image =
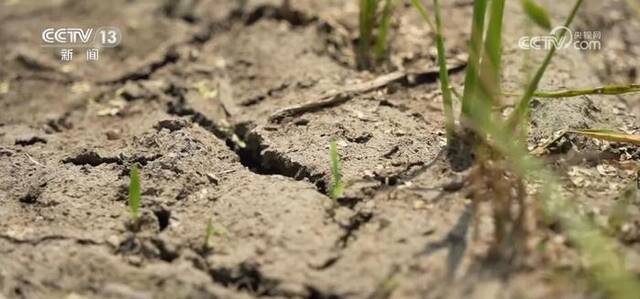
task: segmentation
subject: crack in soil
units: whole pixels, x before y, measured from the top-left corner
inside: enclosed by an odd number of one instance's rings
[[[117,157],[103,157],[94,151],[84,151],[74,156],[67,158],[61,161],[66,164],[72,164],[80,166],[89,165],[95,167],[104,164],[119,164],[123,161]]]
[[[148,163],[153,161],[163,156],[158,154],[147,157],[146,156],[136,155],[129,157],[127,157],[122,154],[113,158],[108,156],[104,157],[92,150],[85,150],[80,153],[74,156],[69,157],[61,161],[66,164],[73,164],[78,166],[89,165],[95,167],[104,164],[116,164],[121,165],[126,163],[128,164],[137,163],[144,166]]]
[[[257,265],[255,265],[245,262],[233,268],[222,267],[220,268],[210,268],[208,272],[213,281],[226,287],[234,287],[238,290],[242,290],[257,296],[263,297],[284,295],[276,289],[280,283],[278,280],[272,279],[264,276]]]
[[[301,293],[280,288],[282,281],[268,277],[260,270],[258,266],[248,262],[244,262],[232,268],[227,267],[213,268],[206,270],[211,278],[214,282],[228,288],[231,288],[248,293],[257,297],[299,298],[316,299],[338,299],[342,298],[341,296],[322,290],[310,285],[305,285],[306,292]]]
[[[260,103],[269,97],[271,97],[285,90],[290,87],[291,83],[289,82],[285,82],[278,85],[275,87],[271,88],[264,93],[250,98],[245,100],[240,103],[239,104],[244,107],[250,107],[256,105]]]
[[[246,147],[242,148],[237,151],[243,165],[253,169],[253,171],[259,174],[266,175],[278,174],[298,180],[306,180],[315,185],[318,191],[326,195],[328,192],[326,182],[323,180],[324,174],[319,172],[314,172],[311,168],[290,159],[281,153],[271,150],[265,145],[261,136],[250,130],[250,124],[241,124],[235,127],[236,134],[244,140]]]
[[[144,80],[150,78],[153,73],[170,64],[177,62],[180,56],[176,50],[174,46],[170,47],[167,51],[159,61],[152,62],[148,65],[143,68],[127,74],[123,75],[122,77],[111,80],[104,82],[99,82],[102,84],[123,84],[129,81],[133,81]]]
[[[47,142],[47,140],[41,137],[37,136],[31,136],[31,137],[20,139],[16,139],[15,141],[15,145],[24,146],[28,146],[33,145],[37,143],[42,143],[46,144]]]
[[[187,105],[185,97],[185,89],[173,85],[167,93],[178,100],[168,102],[168,113],[175,116],[189,117],[192,122],[196,123],[206,129],[223,142],[234,152],[238,155],[241,163],[251,171],[260,175],[272,175],[276,174],[292,178],[296,180],[302,180],[306,179],[310,182],[315,185],[318,191],[326,195],[327,193],[326,183],[322,179],[325,175],[321,173],[314,173],[310,168],[289,159],[285,156],[276,152],[267,150],[268,146],[264,145],[262,138],[258,135],[252,132],[250,128],[251,124],[244,123],[229,127],[223,126],[204,114],[195,110]],[[244,146],[238,144],[243,142]]]
[[[228,130],[205,115],[188,106],[185,97],[186,89],[172,84],[167,92],[167,94],[177,100],[168,102],[167,114],[183,117],[189,117],[192,122],[197,124],[209,131],[217,138],[228,144],[232,137],[230,135]],[[235,153],[235,149],[233,149]]]
[[[336,247],[343,249],[347,247],[351,240],[356,234],[361,227],[371,221],[373,217],[373,213],[369,212],[364,212],[358,211],[355,215],[351,217],[348,224],[342,227],[345,232],[336,242]]]
[[[58,241],[73,241],[79,244],[84,245],[104,245],[108,243],[96,241],[92,239],[71,237],[60,235],[48,235],[40,237],[33,239],[22,239],[7,235],[3,234],[0,234],[0,239],[7,241],[13,244],[17,244],[26,245],[36,246],[40,244],[45,242]]]
[[[293,27],[303,27],[311,24],[317,20],[317,17],[309,16],[298,10],[290,8],[289,1],[285,1],[282,5],[278,6],[270,5],[263,5],[259,6],[252,11],[245,15],[245,25],[250,26],[263,19],[271,19],[279,21],[285,21]],[[241,12],[245,8],[240,8]]]

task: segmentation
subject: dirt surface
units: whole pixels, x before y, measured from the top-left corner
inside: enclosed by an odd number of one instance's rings
[[[575,250],[559,230],[532,222],[531,253],[517,270],[487,257],[493,231],[490,203],[473,213],[465,180],[469,172],[446,159],[442,106],[431,33],[407,3],[396,10],[390,63],[373,72],[356,71],[353,44],[357,34],[357,1],[292,1],[288,7],[278,0],[221,1],[4,1],[0,11],[0,298],[536,298],[598,298],[604,295],[590,284]],[[559,51],[543,80],[540,89],[583,88],[604,84],[637,82],[638,23],[620,0],[606,4],[587,3],[577,22],[585,30],[602,30],[605,41],[602,51]],[[555,141],[545,159],[561,176],[568,193],[597,224],[604,223],[622,189],[635,179],[635,166],[640,157],[638,148],[567,135]],[[529,145],[531,150],[553,139],[558,131],[569,128],[613,128],[636,134],[640,129],[634,102],[638,95],[619,97],[590,96],[555,100],[535,99],[532,108]],[[71,63],[61,63],[55,49],[40,48],[40,33],[45,26],[119,26],[125,39],[119,47],[102,51],[99,62],[86,62],[80,55]],[[461,91],[472,7],[469,1],[443,1],[450,72],[454,86]],[[516,1],[506,1],[504,74],[505,90],[520,91],[527,66],[516,41],[528,30]],[[395,71],[409,74],[369,91],[355,93],[342,103],[276,118],[280,109],[306,103]],[[635,204],[629,207],[632,216],[619,237],[630,270],[640,275],[640,212]],[[142,224],[139,231],[132,231],[127,201],[130,168],[135,162],[142,167]],[[331,179],[328,147],[336,139],[348,188],[335,209],[327,193]],[[216,231],[210,251],[203,249],[206,226],[210,218]],[[564,19],[572,4],[553,3],[555,24]],[[545,52],[530,51],[529,65],[537,65]]]

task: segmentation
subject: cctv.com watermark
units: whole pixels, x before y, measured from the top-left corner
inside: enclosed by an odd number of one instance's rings
[[[596,51],[602,49],[602,31],[572,31],[571,29],[564,26],[558,26],[553,28],[548,35],[532,36],[524,36],[519,39],[518,44],[519,48],[527,50],[549,50],[553,48],[560,50],[567,49],[571,49],[583,51]]]

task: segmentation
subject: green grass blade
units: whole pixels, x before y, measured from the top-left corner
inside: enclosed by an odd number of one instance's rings
[[[340,159],[335,140],[330,143],[330,157],[331,167],[332,181],[329,194],[331,198],[335,201],[342,196],[344,187],[342,180],[341,168],[340,163]]]
[[[532,0],[521,0],[521,4],[525,13],[534,23],[543,28],[547,30],[551,30],[551,22],[548,14],[546,10],[541,6],[536,3]]]
[[[575,97],[587,95],[618,95],[632,93],[636,93],[640,92],[640,84],[630,84],[628,85],[611,85],[598,87],[594,88],[578,89],[571,90],[551,91],[536,91],[533,95],[533,97],[546,98],[558,98]],[[515,93],[505,93],[505,95],[510,96],[520,96]]]
[[[371,65],[370,51],[374,25],[375,27],[375,17],[379,0],[360,0],[359,30],[359,38],[357,58],[358,60],[358,67],[362,69],[368,69]]]
[[[473,114],[477,106],[475,102],[479,96],[478,78],[479,78],[478,70],[480,66],[480,61],[482,50],[482,45],[484,30],[487,4],[487,0],[476,0],[474,3],[474,9],[472,21],[471,38],[469,48],[469,56],[465,78],[465,84],[463,92],[462,109],[461,113],[463,121],[473,118]]]
[[[500,75],[502,52],[502,28],[505,0],[492,0],[489,12],[490,16],[487,29],[484,46],[484,51],[481,63],[480,76],[483,95],[486,95],[485,104],[493,104],[491,100],[494,102],[499,102],[500,94]],[[491,107],[484,107],[487,114]]]
[[[541,79],[547,68],[552,58],[556,51],[556,47],[552,47],[547,54],[543,62],[527,86],[526,90],[516,107],[516,108],[509,117],[508,125],[516,130],[518,126],[526,116],[531,99],[537,89]],[[564,25],[565,27],[569,27],[583,1],[584,0],[576,0],[575,4],[571,12]],[[562,39],[565,34],[566,30],[560,30],[559,34],[555,36],[558,39]]]
[[[491,0],[489,9],[486,13],[488,18],[486,32],[482,49],[482,54],[479,60],[480,62],[477,79],[471,81],[476,84],[471,93],[467,107],[471,108],[472,113],[466,115],[468,119],[474,122],[487,122],[491,120],[492,109],[493,105],[500,102],[500,73],[502,53],[502,28],[505,0]]]
[[[388,36],[390,28],[391,22],[391,17],[393,13],[394,7],[394,0],[385,0],[385,4],[383,10],[377,37],[374,54],[376,59],[378,62],[384,59],[387,54],[388,50]]]
[[[446,50],[444,42],[444,37],[442,33],[441,14],[440,8],[438,0],[434,0],[435,22],[435,26],[430,18],[426,9],[419,0],[412,0],[411,2],[414,7],[419,13],[424,21],[435,34],[435,39],[437,48],[438,58],[440,86],[443,97],[443,108],[445,115],[445,128],[447,135],[447,141],[450,142],[454,133],[455,125],[455,119],[453,114],[452,99],[452,88],[450,87],[450,83],[447,64],[446,63]]]
[[[629,143],[637,145],[640,145],[640,135],[635,135],[617,132],[612,130],[604,129],[587,129],[583,130],[567,130],[568,133],[572,133],[596,139],[609,141],[612,142],[620,142]]]
[[[442,31],[441,16],[440,8],[438,0],[434,0],[435,21],[436,31],[436,40],[438,57],[439,73],[440,85],[443,98],[443,108],[445,116],[445,128],[447,135],[447,141],[450,142],[453,137],[455,126],[455,121],[453,113],[452,100],[452,94],[451,90],[447,64],[446,61],[446,53]]]
[[[437,32],[436,28],[430,18],[426,9],[419,0],[411,0],[411,2],[415,9],[418,11],[422,18],[427,24],[432,32]]]
[[[139,213],[141,197],[140,177],[139,170],[137,164],[133,164],[130,171],[130,178],[128,198],[128,203],[133,220],[137,220],[139,217],[140,211]]]

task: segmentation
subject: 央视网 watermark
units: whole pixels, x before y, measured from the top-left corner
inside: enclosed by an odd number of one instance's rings
[[[602,31],[572,31],[571,29],[564,26],[558,26],[553,28],[548,35],[536,36],[524,36],[519,39],[518,44],[519,48],[529,50],[548,50],[552,48],[555,48],[559,50],[564,49],[587,50],[598,50],[602,49]],[[560,37],[562,31],[564,31],[564,35]]]

